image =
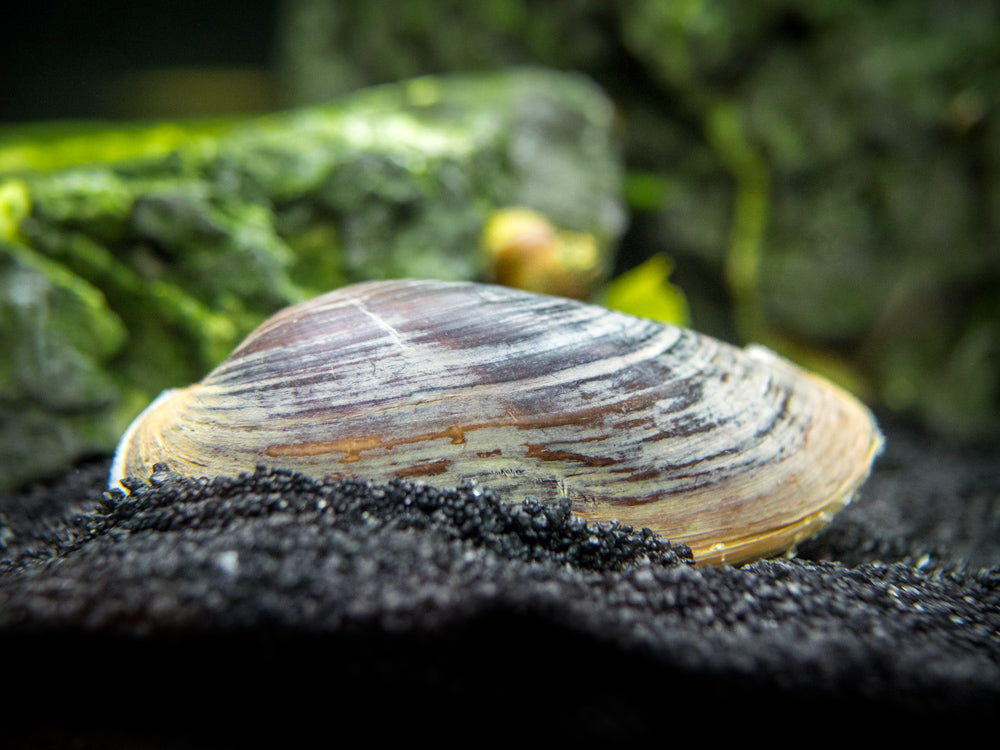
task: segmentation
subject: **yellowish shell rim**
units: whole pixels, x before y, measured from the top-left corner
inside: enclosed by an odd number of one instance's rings
[[[697,564],[730,564],[731,557],[736,565],[782,554],[793,555],[798,544],[814,537],[831,522],[834,516],[849,505],[857,498],[862,487],[870,476],[874,462],[884,449],[884,437],[877,424],[873,422],[873,439],[868,455],[869,469],[854,482],[843,490],[840,502],[825,507],[811,514],[788,523],[765,534],[743,537],[731,540],[720,546],[712,545],[702,547],[690,546]],[[792,544],[768,542],[767,540],[784,539],[792,537]],[[740,553],[745,553],[748,549],[754,550],[754,554],[744,558]]]

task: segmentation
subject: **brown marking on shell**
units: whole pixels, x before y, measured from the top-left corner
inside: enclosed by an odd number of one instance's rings
[[[633,473],[626,477],[624,477],[624,481],[634,481],[636,482],[649,480],[658,477],[662,472],[658,469],[651,469],[641,472]],[[631,469],[627,469],[625,470],[615,470],[622,472],[631,471]]]
[[[452,461],[445,459],[437,461],[397,470],[394,475],[400,479],[423,477],[435,476],[443,474],[448,471]]]
[[[590,519],[651,528],[675,542],[689,543],[699,562],[738,562],[785,550],[826,523],[865,479],[882,440],[870,412],[848,393],[759,347],[737,348],[696,333],[569,300],[468,283],[397,281],[350,286],[280,312],[263,324],[200,384],[162,395],[135,422],[121,442],[112,477],[147,476],[157,460],[187,474],[234,474],[264,462],[318,476],[355,476],[382,481],[399,476],[431,477],[441,487],[472,479],[505,499],[570,497],[578,514]]]
[[[385,446],[379,435],[372,436],[340,438],[335,440],[317,441],[306,441],[294,444],[280,444],[267,446],[264,451],[265,455],[271,458],[302,457],[322,456],[334,453],[341,453],[345,454],[343,458],[339,459],[341,463],[351,463],[359,461],[362,452],[376,449]]]
[[[342,453],[346,455],[338,460],[342,463],[352,463],[360,460],[362,452],[380,450],[390,450],[396,446],[434,440],[444,437],[449,437],[452,445],[463,445],[465,441],[463,428],[452,426],[443,431],[390,440],[385,440],[378,435],[339,438],[334,440],[308,441],[289,444],[275,444],[267,446],[264,451],[265,455],[272,458],[293,458]],[[477,429],[473,426],[465,429]]]
[[[651,417],[643,417],[641,418],[625,420],[613,424],[613,429],[620,430],[629,429],[635,427],[640,427],[649,425],[653,423]]]
[[[571,462],[590,467],[601,467],[614,465],[619,462],[609,457],[591,456],[564,450],[549,450],[544,445],[536,444],[525,444],[527,451],[527,456],[531,458],[537,458],[543,461]]]

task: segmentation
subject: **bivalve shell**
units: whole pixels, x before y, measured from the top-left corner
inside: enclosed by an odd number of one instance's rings
[[[119,446],[111,479],[114,486],[125,476],[148,476],[154,463],[164,461],[174,470],[191,475],[235,474],[263,463],[320,477],[405,478],[445,487],[470,479],[510,500],[571,498],[575,513],[588,519],[650,528],[672,541],[689,544],[697,562],[737,563],[784,551],[822,527],[864,481],[882,441],[871,412],[845,391],[757,346],[740,349],[693,331],[562,298],[473,283],[405,280],[364,283],[347,287],[281,311],[260,327],[198,385],[164,393],[134,421]]]

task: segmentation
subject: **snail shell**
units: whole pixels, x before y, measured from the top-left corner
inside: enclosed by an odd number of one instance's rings
[[[508,499],[569,497],[580,517],[648,528],[690,546],[697,562],[741,562],[786,550],[822,527],[864,481],[882,440],[871,413],[848,393],[757,346],[740,349],[692,331],[566,299],[475,283],[403,280],[365,283],[347,287],[283,310],[264,323],[198,385],[163,393],[130,427],[117,450],[111,485],[126,476],[148,476],[154,463],[164,461],[177,471],[197,475],[233,474],[263,464],[297,470],[314,476],[417,479],[444,487],[470,479]]]

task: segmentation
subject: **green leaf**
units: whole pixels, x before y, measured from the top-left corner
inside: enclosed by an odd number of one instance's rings
[[[683,326],[689,324],[689,313],[686,299],[682,290],[669,282],[669,276],[673,268],[673,261],[665,255],[655,255],[638,266],[618,276],[607,285],[604,296],[604,304],[609,308],[634,315]]]

